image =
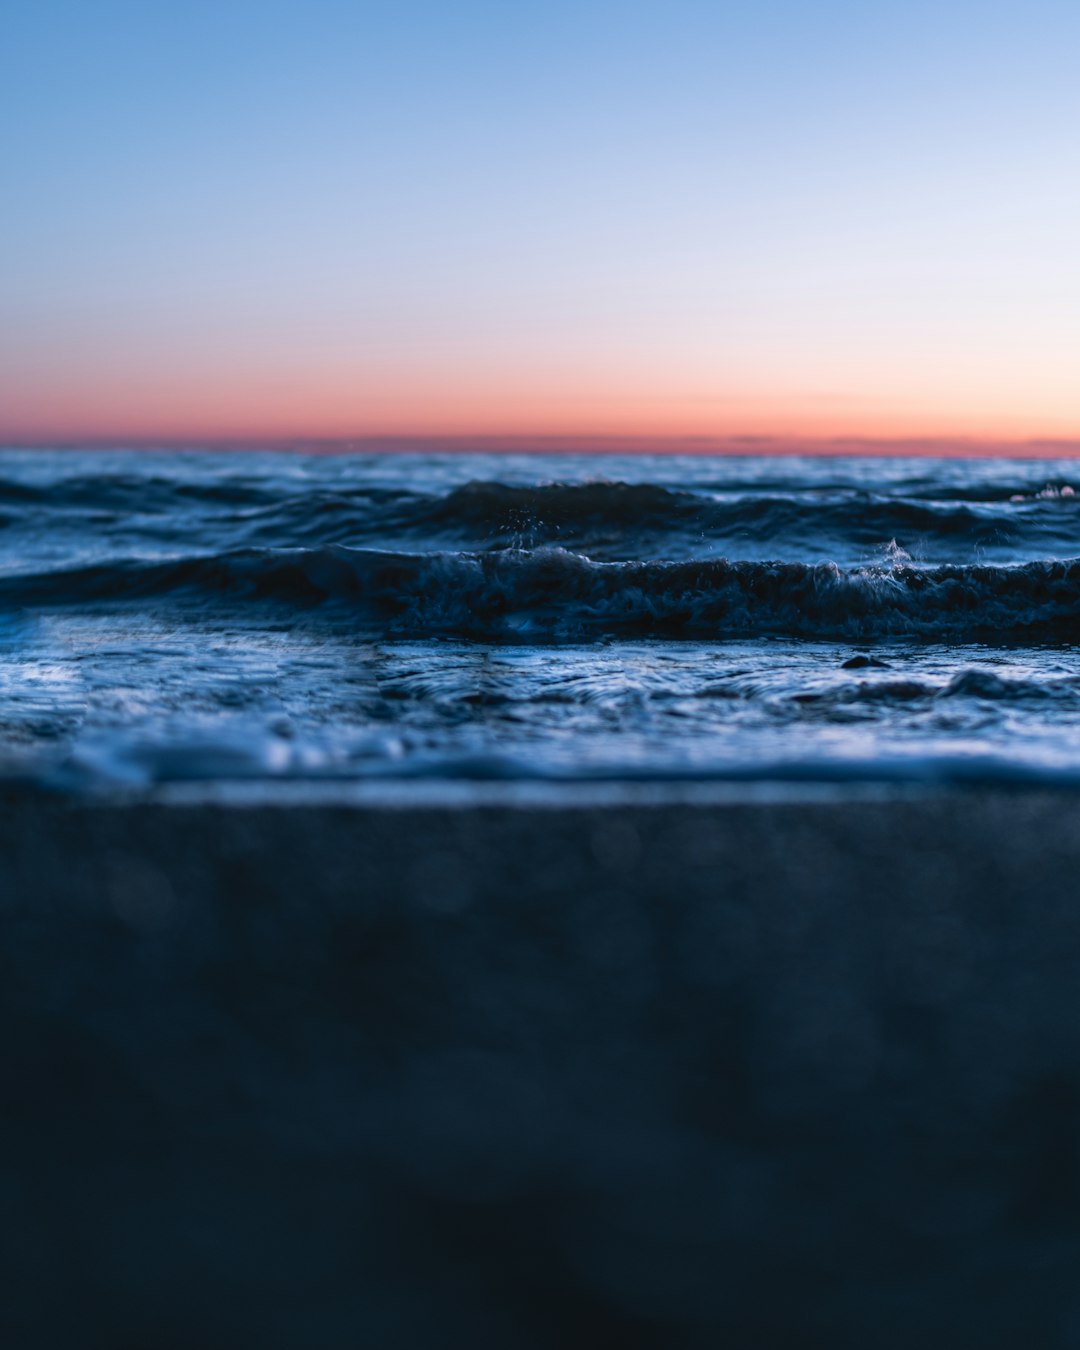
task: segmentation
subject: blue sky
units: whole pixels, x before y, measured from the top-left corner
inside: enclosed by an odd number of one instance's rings
[[[1080,6],[1060,4],[558,4],[528,8],[489,4],[58,4],[8,5],[0,30],[5,207],[1,225],[0,436],[466,433],[1001,435],[1080,435],[1080,92]]]

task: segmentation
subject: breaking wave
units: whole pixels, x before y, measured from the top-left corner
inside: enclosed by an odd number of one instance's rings
[[[834,564],[710,561],[600,563],[562,550],[414,554],[333,547],[305,550],[247,550],[161,562],[125,561],[0,579],[0,601],[17,608],[154,600],[229,606],[269,603],[347,613],[355,623],[389,634],[580,640],[607,636],[713,638],[777,634],[809,638],[872,639],[880,638],[1074,640],[1080,637],[1080,559],[1003,566],[957,565],[842,569]]]

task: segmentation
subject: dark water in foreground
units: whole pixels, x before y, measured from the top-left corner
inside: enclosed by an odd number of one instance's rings
[[[1080,780],[1080,471],[1074,462],[452,455],[335,457],[264,454],[0,451],[0,764],[5,772],[79,785],[254,777],[1048,777]]]

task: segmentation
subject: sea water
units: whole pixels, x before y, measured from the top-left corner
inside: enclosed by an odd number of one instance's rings
[[[1073,462],[1019,460],[472,454],[337,454],[7,450],[0,453],[0,775],[72,788],[217,780],[842,778],[1080,780],[1080,466]]]

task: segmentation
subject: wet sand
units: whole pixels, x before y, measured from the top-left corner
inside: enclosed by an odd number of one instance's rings
[[[764,1346],[1073,1346],[1080,1332],[1080,795],[1021,789],[408,786],[292,792],[175,790],[149,798],[77,799],[9,789],[0,802],[0,1051],[5,1089],[0,1128],[0,1328],[5,1344],[111,1346]]]

